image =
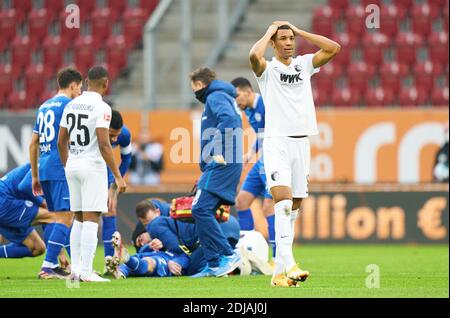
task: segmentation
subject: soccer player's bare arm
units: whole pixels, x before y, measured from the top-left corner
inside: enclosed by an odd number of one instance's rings
[[[98,141],[98,145],[102,156],[108,166],[111,170],[115,178],[117,186],[119,193],[126,191],[126,184],[121,175],[117,165],[116,165],[111,144],[109,138],[109,128],[96,128],[96,133]]]
[[[338,43],[323,36],[307,32],[299,29],[291,24],[290,25],[295,35],[302,37],[306,40],[320,48],[320,50],[316,52],[312,60],[314,68],[320,67],[330,61],[334,56],[340,52],[341,47]]]
[[[266,61],[264,57],[265,52],[271,40],[271,37],[276,33],[278,29],[278,24],[272,23],[267,30],[264,36],[258,41],[254,44],[250,51],[249,56],[250,64],[253,71],[257,77],[260,77],[264,71],[266,67]]]
[[[39,181],[38,162],[39,142],[39,135],[33,132],[29,147],[29,152],[31,168],[32,176],[32,189],[33,195],[38,196],[43,195],[43,191],[41,185]]]
[[[66,167],[66,165],[68,157],[68,146],[70,137],[67,128],[61,126],[59,131],[58,140],[58,149],[61,162],[64,167]]]

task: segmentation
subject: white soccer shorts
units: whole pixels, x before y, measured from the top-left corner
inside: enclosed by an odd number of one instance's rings
[[[70,203],[71,211],[76,212],[98,212],[107,213],[108,211],[107,203],[108,199],[108,182],[106,164],[99,164],[95,165],[90,162],[80,165],[79,163],[68,161],[65,169],[70,195]]]
[[[267,181],[268,190],[275,186],[286,186],[291,188],[293,198],[304,198],[308,197],[308,180],[310,165],[310,145],[308,137],[299,138],[285,137],[265,137],[263,146],[264,158],[264,163]]]

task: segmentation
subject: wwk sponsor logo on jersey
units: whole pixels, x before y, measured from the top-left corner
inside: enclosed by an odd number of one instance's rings
[[[300,77],[301,73],[293,74],[286,74],[280,73],[280,81],[286,83],[291,83],[289,84],[296,83],[302,83],[303,81],[304,80]]]

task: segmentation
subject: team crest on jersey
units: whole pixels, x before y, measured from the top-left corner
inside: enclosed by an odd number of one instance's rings
[[[302,70],[302,69],[301,65],[298,64],[294,66],[294,68],[297,72],[301,72]]]
[[[111,115],[107,114],[104,114],[104,118],[106,121],[110,121],[111,119]]]
[[[262,115],[259,113],[255,113],[255,119],[257,122],[261,122],[262,119]]]
[[[33,202],[32,202],[28,200],[26,200],[25,203],[26,206],[30,208],[31,207],[33,206]]]
[[[278,171],[273,172],[271,174],[271,178],[273,181],[277,181],[279,176],[279,175]]]

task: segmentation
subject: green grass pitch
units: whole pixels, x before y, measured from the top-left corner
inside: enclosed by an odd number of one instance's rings
[[[110,283],[81,283],[79,288],[68,288],[63,280],[43,281],[36,279],[43,257],[12,260],[14,259],[0,259],[0,297],[85,297],[89,298],[102,297],[162,298],[169,297],[198,298],[202,297],[271,298],[283,298],[330,297],[334,298],[349,297],[375,297],[379,298],[390,297],[430,297],[449,298],[449,252],[448,245],[302,245],[295,247],[295,255],[302,268],[307,269],[312,273],[310,279],[298,288],[273,288],[269,286],[270,276],[258,276],[192,279],[188,277],[162,278],[130,278],[126,280],[115,280]],[[370,263],[379,267],[380,281],[380,288],[366,288],[366,277],[371,274],[365,270]],[[103,268],[103,251],[99,248],[95,261],[95,269],[100,272]]]

